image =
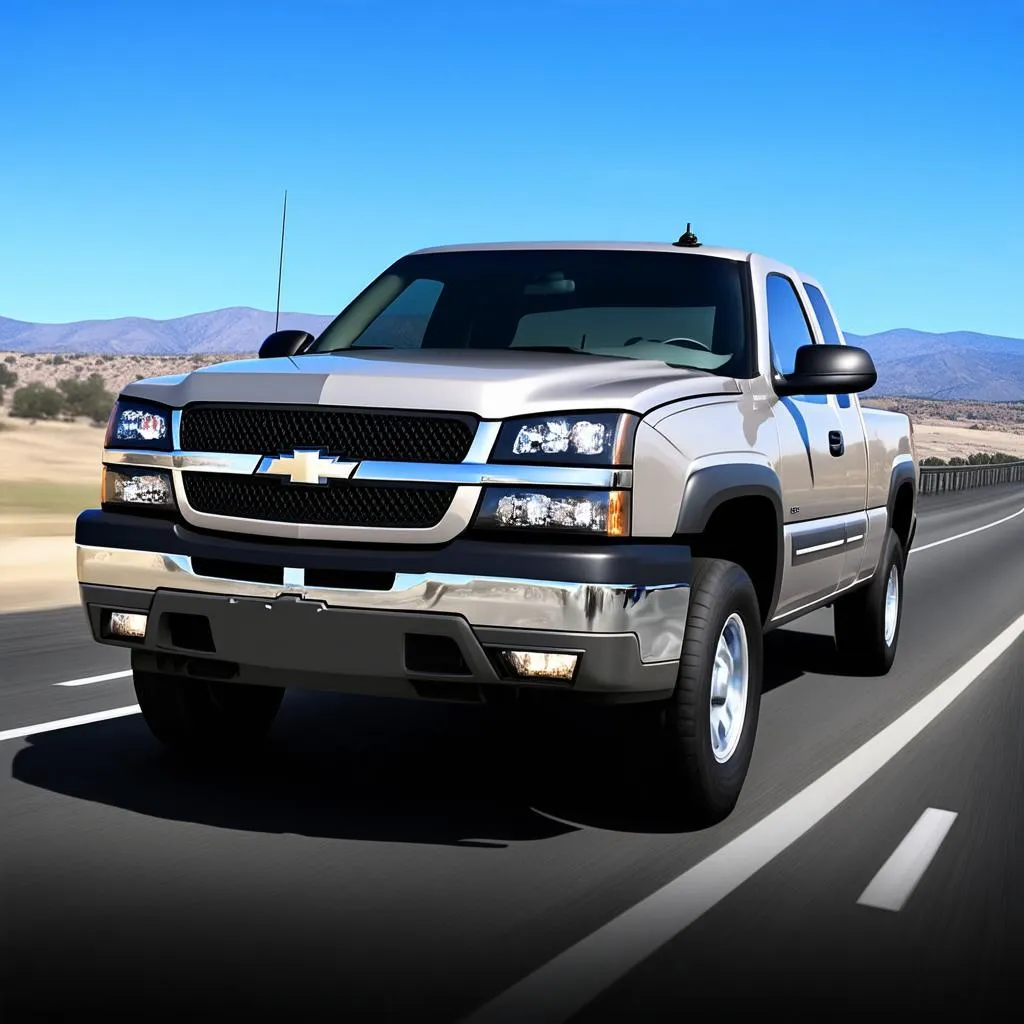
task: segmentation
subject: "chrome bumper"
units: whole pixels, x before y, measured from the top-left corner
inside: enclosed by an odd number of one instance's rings
[[[633,634],[637,639],[642,663],[679,661],[689,597],[689,584],[664,584],[647,587],[635,584],[581,583],[435,573],[397,573],[390,590],[347,589],[305,585],[305,570],[285,567],[282,585],[202,575],[195,571],[189,555],[77,544],[78,581],[83,585],[154,592],[164,590],[225,597],[272,599],[283,597],[298,598],[334,609],[420,614],[431,613],[461,617],[472,627],[488,627],[586,634]]]

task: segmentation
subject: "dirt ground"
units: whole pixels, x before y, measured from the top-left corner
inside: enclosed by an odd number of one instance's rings
[[[0,613],[41,609],[78,603],[73,535],[75,518],[81,509],[98,504],[103,429],[83,423],[38,422],[34,424],[0,415]]]
[[[919,460],[933,456],[947,459],[957,456],[966,457],[975,453],[1002,453],[1024,459],[1024,433],[1011,432],[1007,430],[985,429],[941,422],[914,422],[914,436]]]
[[[978,452],[999,453],[1024,458],[1024,403],[992,403],[903,398],[871,398],[861,401],[866,406],[900,412],[909,415],[914,425],[915,437],[920,459],[936,456],[947,460],[956,456],[965,457]]]
[[[36,610],[78,603],[73,536],[75,518],[80,510],[98,504],[103,429],[86,423],[38,422],[11,419],[0,409],[0,612]],[[946,458],[978,452],[1002,452],[1024,458],[1024,425],[1013,422],[967,422],[932,416],[922,409],[920,419],[913,412],[919,459],[934,455]]]

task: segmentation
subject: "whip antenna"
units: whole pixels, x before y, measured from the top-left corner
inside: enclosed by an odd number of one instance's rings
[[[285,235],[285,228],[287,209],[287,190],[284,190],[284,197],[282,218],[280,248],[279,259],[279,267],[275,316],[275,333],[278,329],[279,321],[284,249]]]

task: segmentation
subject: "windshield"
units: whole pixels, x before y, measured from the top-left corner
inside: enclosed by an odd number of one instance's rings
[[[358,296],[325,330],[307,352],[316,353],[365,348],[448,349],[574,350],[584,355],[652,360],[733,377],[750,377],[744,263],[712,256],[631,250],[524,250],[456,251],[412,255],[399,260]]]

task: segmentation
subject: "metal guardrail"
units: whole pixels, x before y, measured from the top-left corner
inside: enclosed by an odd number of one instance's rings
[[[1006,483],[1024,482],[1024,461],[1006,463],[968,466],[920,466],[920,494],[935,494]]]

